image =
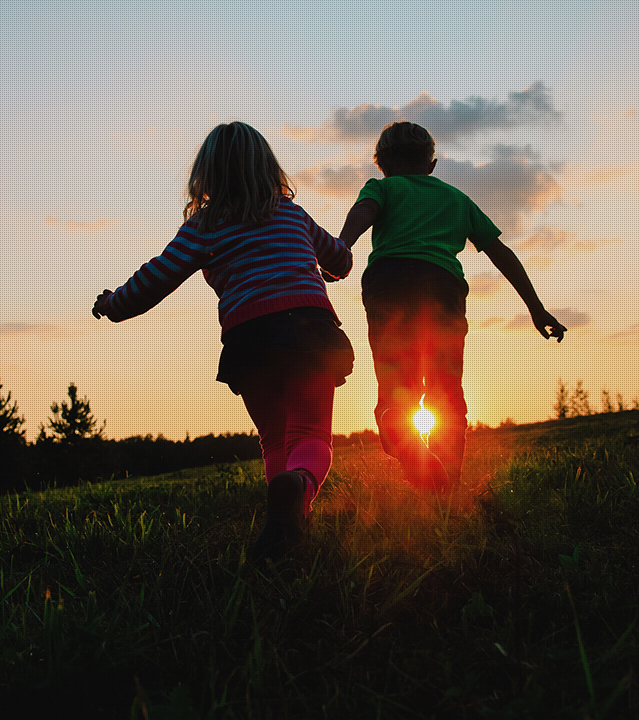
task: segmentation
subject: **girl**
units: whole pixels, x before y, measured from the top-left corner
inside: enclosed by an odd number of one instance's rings
[[[291,184],[264,137],[248,124],[233,122],[215,127],[199,149],[189,178],[183,226],[161,254],[144,265],[120,288],[98,295],[92,314],[117,322],[140,315],[159,303],[199,268],[219,298],[218,308],[223,344],[217,378],[241,397],[259,433],[268,487],[266,524],[253,550],[255,559],[280,557],[301,540],[311,504],[327,474],[332,460],[332,415],[334,391],[352,371],[354,353],[331,304],[317,264],[331,278],[346,278],[352,267],[352,254],[342,241],[326,232],[295,202]]]

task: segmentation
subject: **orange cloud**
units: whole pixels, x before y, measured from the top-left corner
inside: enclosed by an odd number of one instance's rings
[[[501,286],[503,278],[486,273],[482,273],[469,278],[468,282],[470,289],[470,294],[483,298],[490,297],[496,294]]]
[[[481,322],[480,329],[486,329],[493,326],[498,325],[502,325],[504,322],[504,318],[497,316],[492,316]]]
[[[531,235],[517,244],[519,248],[526,251],[537,251],[542,250],[550,252],[560,247],[565,247],[574,242],[576,238],[576,233],[572,232],[567,232],[560,229],[547,226],[542,226],[535,229]]]
[[[568,232],[560,229],[547,226],[540,226],[533,231],[531,235],[518,243],[518,247],[522,250],[527,251],[541,251],[551,252],[557,249],[564,249],[573,252],[591,252],[603,246],[611,244],[619,244],[623,241],[618,237],[594,239],[588,239],[581,241],[576,240],[576,233],[572,232]]]
[[[613,333],[608,335],[605,339],[612,342],[624,344],[624,343],[635,342],[639,341],[639,323],[636,323],[629,326],[626,330]]]
[[[68,232],[82,232],[87,233],[102,232],[116,225],[118,220],[112,219],[99,218],[93,221],[87,222],[80,222],[71,220],[67,221],[61,220],[54,216],[48,216],[45,220],[45,226],[57,226]]]
[[[13,323],[2,323],[0,326],[0,336],[8,337],[21,334],[28,335],[36,335],[48,339],[52,338],[67,337],[69,332],[61,325],[43,324]]]
[[[569,329],[573,329],[587,326],[591,321],[591,317],[586,313],[575,310],[571,308],[550,308],[549,312],[557,318],[557,320]],[[505,330],[517,330],[533,328],[532,320],[529,314],[516,314],[505,326]]]
[[[525,266],[529,268],[539,270],[543,270],[549,267],[553,262],[552,258],[544,256],[533,256],[525,260]]]
[[[310,168],[299,171],[293,176],[293,180],[298,184],[309,188],[322,195],[348,199],[353,200],[361,188],[370,177],[382,177],[379,171],[371,162],[360,165],[345,165],[334,169],[323,164],[318,164]]]

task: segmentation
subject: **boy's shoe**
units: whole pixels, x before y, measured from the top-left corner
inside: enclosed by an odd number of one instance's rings
[[[268,558],[276,560],[284,556],[287,552],[300,543],[303,537],[305,527],[304,504],[304,497],[307,479],[301,473],[292,471],[284,471],[274,476],[268,485],[267,502],[267,518],[265,526],[253,549],[253,559],[257,562],[263,561]]]

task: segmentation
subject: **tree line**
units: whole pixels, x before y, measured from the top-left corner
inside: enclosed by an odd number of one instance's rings
[[[117,441],[105,438],[106,420],[100,425],[91,410],[90,403],[86,397],[80,397],[75,383],[70,383],[67,391],[68,399],[50,406],[52,414],[46,424],[40,423],[38,436],[33,444],[25,440],[25,419],[19,412],[17,401],[13,400],[10,390],[4,397],[0,383],[0,492],[21,491],[28,487],[35,490],[54,485],[60,486],[73,485],[81,481],[92,482],[138,476],[148,476],[215,464],[262,458],[259,438],[254,432],[202,436],[191,440],[188,434],[184,441],[172,441],[159,434],[155,439],[151,434],[134,436]],[[367,444],[376,440],[378,436],[372,431],[367,430],[347,436],[334,435],[334,446]]]
[[[601,404],[601,410],[597,412],[592,405],[589,392],[584,388],[582,380],[578,380],[575,386],[571,391],[559,377],[555,398],[556,402],[553,406],[556,419],[585,416],[601,413],[621,412],[631,409],[639,409],[639,397],[634,397],[630,404],[626,402],[620,392],[616,392],[614,400],[610,391],[604,388],[600,392]]]

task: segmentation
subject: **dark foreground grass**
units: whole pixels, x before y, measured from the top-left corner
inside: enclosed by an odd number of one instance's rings
[[[260,463],[238,463],[163,476],[7,496],[1,499],[0,568],[0,688],[2,717],[135,718],[193,718],[633,718],[638,717],[639,519],[639,411],[470,433],[461,493],[441,501],[416,496],[401,480],[401,471],[375,447],[364,447],[339,456],[316,504],[311,534],[297,556],[260,570],[246,559],[265,516],[265,485]]]

